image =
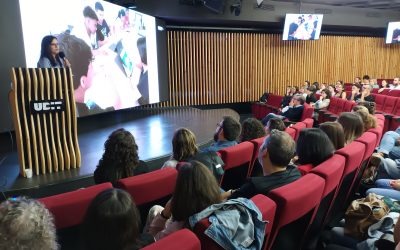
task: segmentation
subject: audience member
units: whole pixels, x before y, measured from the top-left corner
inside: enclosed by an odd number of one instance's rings
[[[335,96],[335,86],[333,84],[329,84],[327,88],[331,93],[331,96]]]
[[[217,182],[210,171],[202,163],[195,161],[193,161],[182,166],[179,170],[175,188],[171,199],[163,209],[159,206],[154,206],[149,212],[150,217],[154,216],[149,227],[149,233],[154,236],[156,240],[158,240],[170,234],[187,226],[189,217],[201,211],[211,205],[222,202],[221,197],[220,189]]]
[[[396,89],[396,90],[400,89],[400,77],[395,77],[392,84],[391,83],[390,88],[391,90]]]
[[[263,124],[258,120],[254,118],[247,118],[243,123],[242,125],[242,129],[240,137],[240,142],[248,141],[262,137],[266,135],[264,129]]]
[[[380,179],[376,180],[375,185],[376,187],[368,189],[366,193],[367,195],[370,193],[374,193],[378,195],[384,196],[395,200],[400,201],[400,179],[395,180],[389,179]]]
[[[389,88],[388,84],[386,80],[382,80],[381,87],[380,89],[379,87],[378,93],[382,93],[385,89],[389,89]]]
[[[113,249],[117,250],[134,249],[139,249],[153,242],[154,238],[148,234],[140,234],[140,228],[141,224],[140,215],[130,195],[125,191],[118,189],[107,189],[98,194],[92,201],[87,210],[82,224],[81,239],[84,249],[91,250],[106,250]]]
[[[364,132],[372,128],[376,128],[377,126],[377,118],[370,114],[367,108],[365,106],[357,105],[358,106],[354,106],[352,110],[354,112],[360,116],[363,122],[364,126]]]
[[[311,104],[315,103],[317,100],[316,96],[315,95],[317,89],[316,88],[314,85],[309,86],[306,92],[307,93],[306,98],[306,103]]]
[[[344,132],[343,128],[341,124],[337,122],[326,122],[321,124],[320,124],[319,128],[324,132],[325,132],[332,143],[336,151],[337,150],[343,148],[345,144],[344,133]]]
[[[374,115],[375,113],[375,106],[376,106],[375,102],[358,102],[358,106],[362,106],[366,107],[369,113],[369,114]]]
[[[356,114],[349,112],[342,112],[339,117],[337,121],[341,124],[344,130],[345,144],[346,145],[350,144],[351,142],[361,136],[364,128],[362,120],[360,116]]]
[[[327,84],[325,83],[321,83],[319,87],[317,92],[315,93],[320,94],[321,94],[321,93],[324,89],[328,89],[326,88]]]
[[[369,84],[370,80],[370,76],[368,75],[364,75],[362,79],[362,80],[361,84],[364,85],[369,85],[370,83]]]
[[[356,83],[354,85],[353,83],[352,89],[351,96],[348,97],[348,100],[353,101],[355,101],[355,98],[360,94],[362,86],[360,84]]]
[[[360,84],[361,86],[361,77],[355,77],[354,80],[354,84]]]
[[[285,107],[279,115],[272,113],[269,114],[261,120],[264,126],[268,123],[269,119],[274,118],[278,118],[283,120],[287,118],[291,121],[295,122],[300,121],[304,108],[303,103],[304,105],[305,100],[302,95],[298,94],[294,95],[289,105],[290,106]]]
[[[318,120],[319,112],[317,112],[321,109],[326,108],[328,107],[330,103],[331,93],[328,89],[325,89],[321,91],[321,95],[318,101],[315,102],[313,106],[314,107],[314,111],[313,118],[316,120]]]
[[[225,148],[232,146],[237,145],[236,139],[237,140],[241,132],[241,126],[239,122],[233,118],[229,116],[225,116],[222,121],[220,121],[217,125],[216,131],[215,131],[214,135],[214,139],[215,143],[214,143],[203,151],[207,151],[216,152],[218,151]]]
[[[204,164],[208,168],[212,171],[218,182],[224,173],[223,166],[224,164],[222,160],[216,153],[212,151],[204,152],[200,152],[196,144],[196,138],[193,132],[185,128],[181,128],[175,131],[172,141],[173,152],[169,160],[163,164],[162,168],[170,167],[175,168],[179,162],[187,162],[191,161],[196,160]],[[262,124],[261,127],[262,130]]]
[[[148,168],[144,162],[139,160],[138,151],[138,147],[132,134],[124,129],[122,128],[114,131],[108,138],[104,144],[104,153],[98,164],[94,173],[94,179],[96,184],[107,182],[114,182],[120,179],[148,172]]]
[[[377,149],[377,153],[372,156],[388,157],[392,159],[399,159],[400,157],[400,127],[399,127],[394,131],[388,131],[384,134],[382,138],[379,146]]]
[[[289,105],[289,104],[291,100],[295,90],[290,86],[288,86],[286,90],[286,92],[281,102],[281,108],[283,108]]]
[[[17,250],[23,249],[38,250],[46,249],[47,250],[54,250],[58,249],[58,245],[56,241],[56,231],[53,220],[53,217],[47,209],[39,202],[35,200],[22,197],[12,198],[2,202],[0,205],[0,249]]]
[[[308,128],[300,131],[296,146],[296,152],[298,159],[296,163],[300,165],[311,164],[315,167],[332,156],[335,150],[334,146],[328,136],[321,130],[317,128]]]
[[[372,88],[379,88],[379,86],[377,82],[377,79],[375,78],[371,78],[373,79],[370,79],[369,85],[370,84]]]
[[[367,101],[368,102],[374,102],[375,100],[374,96],[372,95],[371,94],[372,89],[371,85],[367,84],[366,84],[362,86],[362,92],[356,96],[354,97],[354,101],[358,102],[362,101],[361,102]]]
[[[259,151],[258,159],[263,169],[264,176],[250,178],[247,182],[238,189],[228,191],[222,194],[223,198],[237,198],[239,197],[250,198],[258,194],[262,194],[266,195],[273,189],[283,186],[296,180],[301,177],[300,173],[295,166],[289,165],[290,161],[294,155],[295,147],[295,142],[287,133],[276,130],[272,130],[270,135],[265,140]]]
[[[264,128],[265,132],[267,136],[270,135],[271,131],[275,129],[281,131],[285,131],[286,127],[284,123],[281,119],[275,118],[271,118],[268,122]]]
[[[336,85],[336,91],[337,91],[335,95],[334,96],[338,98],[340,98],[346,100],[346,92],[344,90],[343,81],[338,81]]]

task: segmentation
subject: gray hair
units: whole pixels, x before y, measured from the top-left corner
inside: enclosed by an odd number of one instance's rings
[[[276,166],[285,166],[289,164],[294,155],[295,149],[295,143],[293,139],[286,132],[273,129],[270,134],[265,140],[261,147],[261,151],[268,150],[271,163]]]
[[[56,239],[56,232],[53,220],[53,217],[47,209],[39,202],[35,200],[22,197],[18,197],[18,198],[7,200],[0,204],[0,237],[2,238],[0,241],[0,249],[19,250],[23,250],[27,249],[34,250],[53,250],[59,248]]]
[[[305,101],[305,97],[301,94],[296,94],[292,97],[298,99],[299,100],[301,105],[303,105]]]

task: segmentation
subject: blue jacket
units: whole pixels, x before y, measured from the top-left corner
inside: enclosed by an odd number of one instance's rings
[[[207,208],[201,212],[194,215],[189,218],[190,227],[194,228],[195,224],[204,218],[208,217],[211,224],[208,229],[206,229],[204,233],[225,249],[236,249],[240,250],[247,249],[252,249],[256,250],[261,249],[264,239],[266,222],[262,220],[262,214],[256,206],[251,200],[243,198],[239,198],[235,199],[231,199],[219,204],[215,204]]]

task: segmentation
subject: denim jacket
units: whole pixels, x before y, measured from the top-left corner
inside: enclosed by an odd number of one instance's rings
[[[219,204],[215,204],[194,215],[189,218],[189,223],[192,228],[194,228],[195,224],[204,218],[208,217],[211,224],[208,229],[206,229],[204,233],[225,249],[236,249],[240,250],[245,249],[252,249],[256,250],[261,249],[264,239],[266,222],[262,220],[262,214],[256,206],[251,200],[243,198],[239,198],[235,199],[231,199]]]

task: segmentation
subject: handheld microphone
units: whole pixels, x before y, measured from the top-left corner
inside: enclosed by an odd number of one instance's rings
[[[64,60],[65,56],[65,53],[62,51],[60,51],[58,55],[59,55],[60,58]]]

